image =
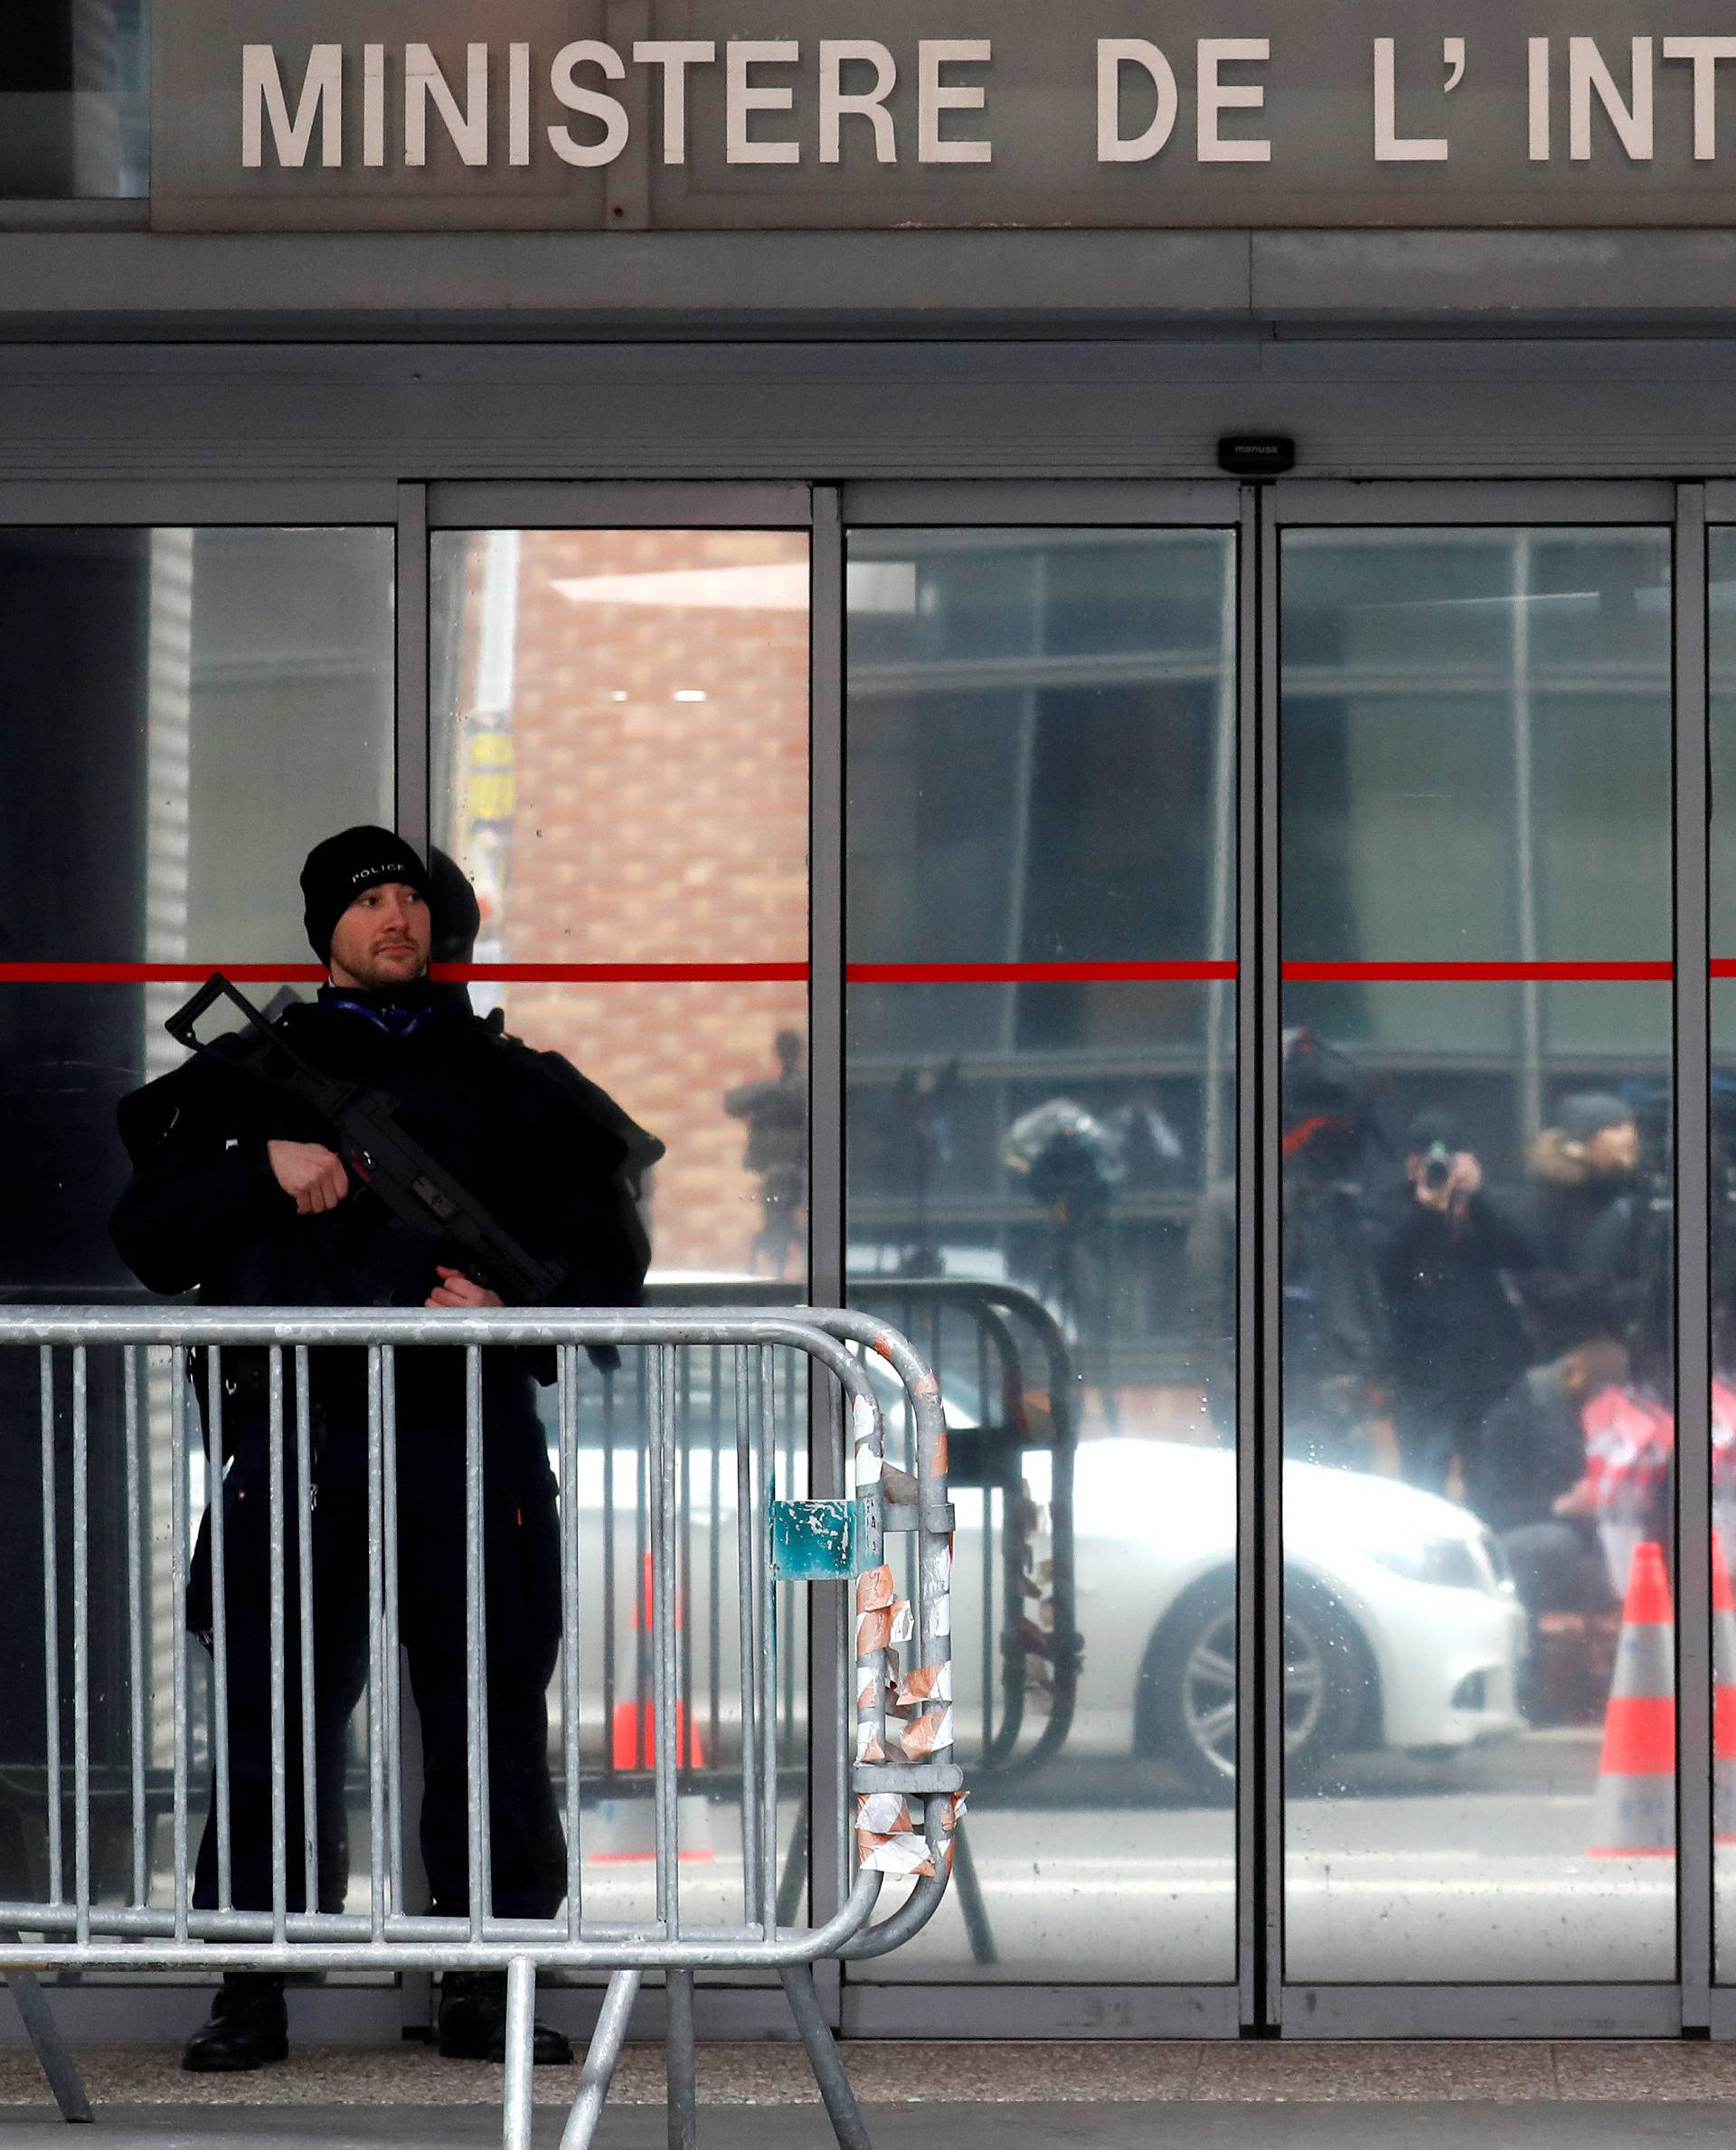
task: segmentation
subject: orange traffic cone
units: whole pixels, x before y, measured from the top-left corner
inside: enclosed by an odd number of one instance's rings
[[[656,1759],[655,1706],[650,1701],[620,1701],[615,1704],[610,1730],[610,1764],[617,1771],[654,1767]],[[677,1767],[683,1769],[704,1768],[707,1760],[698,1723],[690,1724],[686,1702],[677,1698],[675,1713],[675,1745]],[[654,1574],[652,1554],[644,1554],[640,1598],[630,1617],[631,1631],[650,1630],[654,1626]],[[684,1623],[684,1608],[677,1590],[675,1606],[675,1628],[679,1634]]]
[[[1672,1603],[1660,1546],[1649,1541],[1635,1548],[1605,1728],[1590,1856],[1599,1857],[1674,1856],[1675,1848],[1674,1642]]]
[[[1736,1844],[1736,1597],[1717,1530],[1712,1534],[1712,1600],[1713,1619],[1714,1721],[1714,1840],[1721,1844]]]

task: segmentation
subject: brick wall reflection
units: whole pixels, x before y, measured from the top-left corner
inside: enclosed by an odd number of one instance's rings
[[[458,722],[436,726],[437,791],[449,801],[442,821],[485,905],[478,961],[802,962],[807,954],[807,542],[802,533],[668,531],[469,534],[436,580],[437,605],[463,603],[454,673]],[[807,1029],[805,988],[794,984],[509,985],[500,993],[513,1032],[566,1054],[668,1143],[652,1202],[657,1268],[740,1271],[762,1221],[759,1182],[742,1165],[747,1128],[722,1110],[725,1089],[773,1074],[775,1033]]]

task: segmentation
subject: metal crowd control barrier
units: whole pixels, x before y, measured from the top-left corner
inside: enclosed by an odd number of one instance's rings
[[[777,1970],[840,2144],[864,2150],[869,2140],[816,1997],[816,1962],[883,1955],[922,1928],[947,1889],[964,1785],[952,1756],[951,1561],[946,1432],[937,1380],[901,1336],[864,1315],[831,1311],[431,1312],[74,1308],[21,1308],[0,1314],[0,1355],[34,1354],[42,1476],[45,1889],[0,1906],[0,1961],[64,2115],[89,2117],[78,2074],[33,1976],[39,1971],[505,1971],[507,1997],[505,2141],[529,2150],[533,1989],[538,1970],[612,1973],[562,2148],[590,2143],[643,1975],[665,1977],[671,2145],[696,2141],[693,1985],[697,1971]],[[492,1908],[491,1826],[500,1786],[489,1750],[484,1353],[510,1346],[552,1350],[556,1376],[565,1907],[548,1919],[496,1916]],[[587,1776],[580,1726],[581,1477],[578,1399],[580,1353],[609,1348],[645,1353],[643,1446],[647,1463],[654,1905],[643,1918],[597,1918],[586,1906]],[[416,1429],[397,1420],[399,1350],[449,1345],[463,1399],[464,1604],[468,1900],[461,1917],[416,1909],[407,1891],[400,1648],[400,1492]],[[679,1361],[693,1350],[731,1397],[741,1847],[740,1915],[683,1910],[681,1753]],[[363,1909],[319,1910],[323,1871],[313,1711],[315,1639],[320,1629],[313,1388],[338,1346],[360,1353],[366,1389],[365,1696],[368,1846]],[[839,1812],[854,1838],[854,1872],[843,1901],[817,1924],[778,1916],[778,1658],[776,1583],[853,1585],[852,1650],[809,1682],[814,1696],[836,1696]],[[203,1372],[215,1455],[237,1350],[264,1374],[269,1553],[263,1577],[226,1570],[222,1499],[209,1510],[212,1672],[207,1689],[217,1904],[194,1905],[190,1830],[196,1811],[194,1680],[183,1606],[189,1582],[193,1482],[204,1456],[188,1411],[188,1371]],[[128,1503],[127,1538],[129,1872],[99,1874],[93,1853],[90,1662],[92,1376],[116,1356]],[[263,1592],[269,1628],[269,1906],[237,1907],[226,1641],[246,1590]],[[820,1397],[841,1497],[809,1503],[779,1497],[777,1361],[781,1353],[803,1361]],[[167,1716],[147,1676],[146,1507],[165,1516],[168,1543]],[[876,1384],[849,1344],[873,1354],[896,1381],[915,1434],[913,1472],[889,1466]],[[155,1857],[152,1779],[167,1748],[167,1861]],[[903,1905],[872,1923],[887,1875],[915,1880]],[[152,1468],[152,1408],[166,1423],[166,1490]],[[303,1827],[290,1844],[291,1778],[299,1785]],[[292,1665],[299,1732],[290,1737]]]
[[[1073,1725],[1082,1652],[1076,1610],[1073,1508],[1078,1385],[1072,1355],[1058,1321],[1038,1297],[1014,1285],[949,1278],[852,1278],[850,1294],[863,1314],[885,1319],[916,1342],[952,1404],[948,1438],[948,1486],[981,1494],[980,1523],[974,1544],[967,1532],[958,1583],[967,1623],[974,1617],[978,1654],[971,1687],[983,1697],[980,1734],[969,1749],[971,1783],[977,1796],[1004,1791],[1043,1767],[1060,1752]],[[788,1305],[789,1286],[768,1279],[730,1279],[709,1287],[651,1285],[650,1304]],[[986,1966],[999,1960],[989,1911],[966,1834],[956,1845],[958,1900],[975,1962]],[[780,1918],[795,1917],[802,1879],[807,1807],[791,1839],[779,1900]],[[1025,1480],[1033,1456],[1048,1473],[1038,1499]],[[907,1430],[894,1422],[890,1433],[895,1447]]]

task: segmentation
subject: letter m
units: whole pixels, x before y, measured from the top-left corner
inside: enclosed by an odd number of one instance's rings
[[[312,45],[296,115],[292,124],[274,46],[249,42],[242,46],[242,166],[249,170],[261,167],[264,122],[269,113],[278,163],[283,168],[301,168],[306,164],[316,118],[320,126],[322,165],[334,168],[342,163],[342,47],[335,42]]]

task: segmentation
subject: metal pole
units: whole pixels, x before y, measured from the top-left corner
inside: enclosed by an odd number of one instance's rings
[[[602,2111],[643,1976],[637,1968],[617,1971],[610,1980],[583,2067],[580,2088],[561,2137],[561,2150],[588,2150]]]
[[[228,1727],[228,1672],[222,1346],[213,1344],[207,1350],[206,1485],[210,1538],[212,1605],[212,1732],[216,1819],[219,1908],[232,1909],[232,1816]]]
[[[1245,486],[1241,492],[1237,553],[1238,636],[1236,778],[1237,794],[1236,1033],[1235,1178],[1238,1250],[1231,1313],[1234,1333],[1227,1362],[1233,1370],[1237,1507],[1237,1784],[1235,1835],[1239,2019],[1244,2029],[1257,2030],[1264,2019],[1265,1895],[1268,1881],[1260,1805],[1264,1724],[1260,1702],[1264,1608],[1260,1581],[1263,1553],[1260,1503],[1266,1478],[1262,1406],[1264,1264],[1274,1243],[1266,1237],[1269,1193],[1260,1134],[1269,1086],[1262,1033],[1276,953],[1265,946],[1264,800],[1271,780],[1262,776],[1265,712],[1260,654],[1265,535],[1259,489]]]
[[[368,1604],[367,1694],[371,1918],[375,1935],[383,1938],[386,1906],[385,1607],[384,1437],[382,1351],[377,1346],[368,1353],[368,1435],[369,1457],[367,1584]],[[304,1717],[313,1710],[313,1695],[303,1695]]]
[[[531,2150],[533,2117],[533,2087],[535,1969],[531,1958],[514,1956],[507,1967],[507,2007],[505,2034],[504,2101],[504,2150]]]
[[[61,1743],[57,1495],[54,1421],[54,1376],[52,1347],[43,1345],[39,1352],[42,1470],[42,1512],[46,1817],[50,1896],[56,1905],[64,1900]]]
[[[1677,1882],[1683,2024],[1685,2031],[1708,2027],[1714,1973],[1713,1688],[1711,1543],[1711,1048],[1709,967],[1709,771],[1708,557],[1704,487],[1685,484],[1677,489],[1674,553],[1675,688],[1674,1260],[1675,1283],[1676,1627],[1679,1759]]]
[[[752,1518],[755,1582],[751,1636],[760,1670],[757,1710],[760,1744],[761,1850],[759,1862],[761,1896],[760,1913],[769,1939],[777,1930],[776,1887],[778,1833],[778,1705],[775,1605],[769,1570],[769,1513],[774,1493],[774,1440],[771,1353],[762,1348],[753,1353],[755,1441],[758,1453],[759,1504]]]
[[[127,1528],[128,1660],[132,1839],[133,1861],[132,1891],[134,1903],[143,1909],[149,1891],[146,1812],[146,1751],[147,1727],[145,1662],[142,1523],[142,1487],[137,1350],[132,1345],[122,1346]]]
[[[1514,533],[1512,541],[1512,703],[1514,735],[1516,891],[1519,956],[1523,963],[1535,963],[1539,955],[1530,611],[1533,548],[1530,532]],[[1543,1056],[1542,986],[1533,976],[1520,985],[1522,1041],[1520,1097],[1522,1127],[1526,1143],[1535,1137],[1543,1124]]]
[[[697,2150],[696,2048],[693,2007],[693,1975],[690,1970],[671,1968],[666,1974],[666,2009],[665,2057],[667,2096],[667,2137],[670,2150]]]
[[[72,1463],[72,1557],[74,1685],[73,1711],[75,1831],[74,1873],[76,1917],[75,1938],[81,1944],[90,1940],[91,1885],[89,1622],[90,1603],[88,1363],[87,1348],[79,1344],[72,1353],[73,1446]]]
[[[1254,787],[1259,828],[1251,853],[1255,976],[1242,987],[1243,1023],[1250,1048],[1241,1080],[1255,1108],[1240,1185],[1256,1195],[1239,1213],[1255,1220],[1251,1249],[1245,1239],[1238,1252],[1239,1367],[1245,1385],[1239,1401],[1240,1437],[1248,1458],[1241,1479],[1245,1641],[1241,1670],[1253,1675],[1239,1695],[1245,1726],[1239,1796],[1252,1853],[1253,1959],[1248,1966],[1256,2026],[1273,2030],[1281,2023],[1284,1974],[1284,1590],[1283,1577],[1282,1180],[1278,1146],[1283,1021],[1279,943],[1280,540],[1269,487],[1250,488],[1257,563],[1253,599],[1257,634],[1251,653],[1255,760],[1242,780]]]
[[[384,1485],[384,1652],[390,1909],[396,1915],[406,1910],[404,1863],[404,1816],[405,1804],[400,1614],[401,1604],[395,1349],[384,1353],[382,1391]]]
[[[1207,953],[1216,960],[1234,954],[1237,940],[1239,739],[1241,695],[1236,656],[1241,599],[1235,567],[1238,551],[1232,535],[1229,542],[1220,630],[1218,718],[1212,777],[1211,898]],[[1233,1072],[1231,985],[1219,979],[1207,985],[1200,1194],[1207,1198],[1227,1173],[1226,1136],[1232,1135],[1236,1118],[1224,1111],[1223,1076],[1227,1051]]]
[[[842,524],[842,497],[837,486],[815,486],[810,495],[810,628],[809,1110],[808,1292],[818,1306],[841,1306],[846,1297],[844,1157],[846,957],[844,904],[846,872],[847,533]],[[807,1593],[809,1740],[804,1804],[810,1821],[806,1855],[815,1915],[844,1900],[852,1871],[851,1712],[828,1690],[848,1696],[854,1670],[847,1589]],[[807,1382],[810,1495],[817,1499],[845,1495],[849,1486],[830,1482],[829,1416],[836,1386],[814,1371]],[[828,2000],[835,2006],[839,1988],[835,1971],[828,1967]]]
[[[468,1917],[472,1938],[479,1941],[482,1936],[489,1853],[487,1821],[488,1781],[486,1712],[485,1625],[482,1570],[483,1485],[481,1442],[481,1375],[479,1349],[473,1345],[467,1348],[466,1394],[466,1625],[469,1819],[468,1854]]]
[[[298,1346],[295,1353],[297,1472],[297,1537],[299,1598],[300,1763],[303,1805],[304,1908],[310,1912],[319,1909],[317,1794],[315,1717],[315,1616],[312,1533],[314,1496],[311,1457],[310,1377],[307,1350]]]
[[[287,1712],[285,1571],[286,1540],[284,1505],[284,1372],[281,1348],[273,1346],[269,1353],[269,1579],[271,1757],[271,1879],[274,1939],[281,1942],[286,1937],[287,1900]],[[311,1707],[311,1698],[303,1697],[304,1709]]]
[[[185,1365],[179,1347],[173,1349],[170,1387],[171,1425],[171,1598],[173,1706],[173,1853],[174,1936],[178,1942],[186,1940],[188,1928],[188,1857],[187,1643],[184,1611],[188,1558]]]
[[[750,1399],[750,1351],[743,1345],[732,1353],[736,1434],[736,1516],[740,1607],[738,1627],[742,1787],[743,1914],[750,1921],[761,1916],[760,1863],[763,1853],[758,1788],[759,1755],[756,1710],[755,1618],[754,1508]]]
[[[426,860],[431,844],[428,489],[424,484],[406,484],[398,486],[395,564],[396,675],[395,774],[395,829]]]
[[[650,1430],[652,1604],[654,1697],[653,1764],[656,1863],[656,1917],[666,1937],[676,1937],[679,1919],[678,1824],[675,1686],[676,1683],[674,1403],[672,1353],[659,1345],[651,1353],[652,1423]]]
[[[870,2136],[856,2102],[841,2054],[822,2013],[812,1967],[805,1965],[781,1970],[780,1978],[837,2142],[844,2150],[873,2150]]]
[[[578,1943],[582,1922],[582,1876],[579,1636],[580,1630],[580,1535],[577,1435],[577,1348],[564,1345],[558,1353],[561,1577],[561,1655],[565,1791],[568,1928],[570,1940]]]
[[[63,2120],[86,2124],[94,2118],[77,2063],[65,2041],[37,1977],[32,1973],[14,1972],[5,1975],[22,2021]]]

